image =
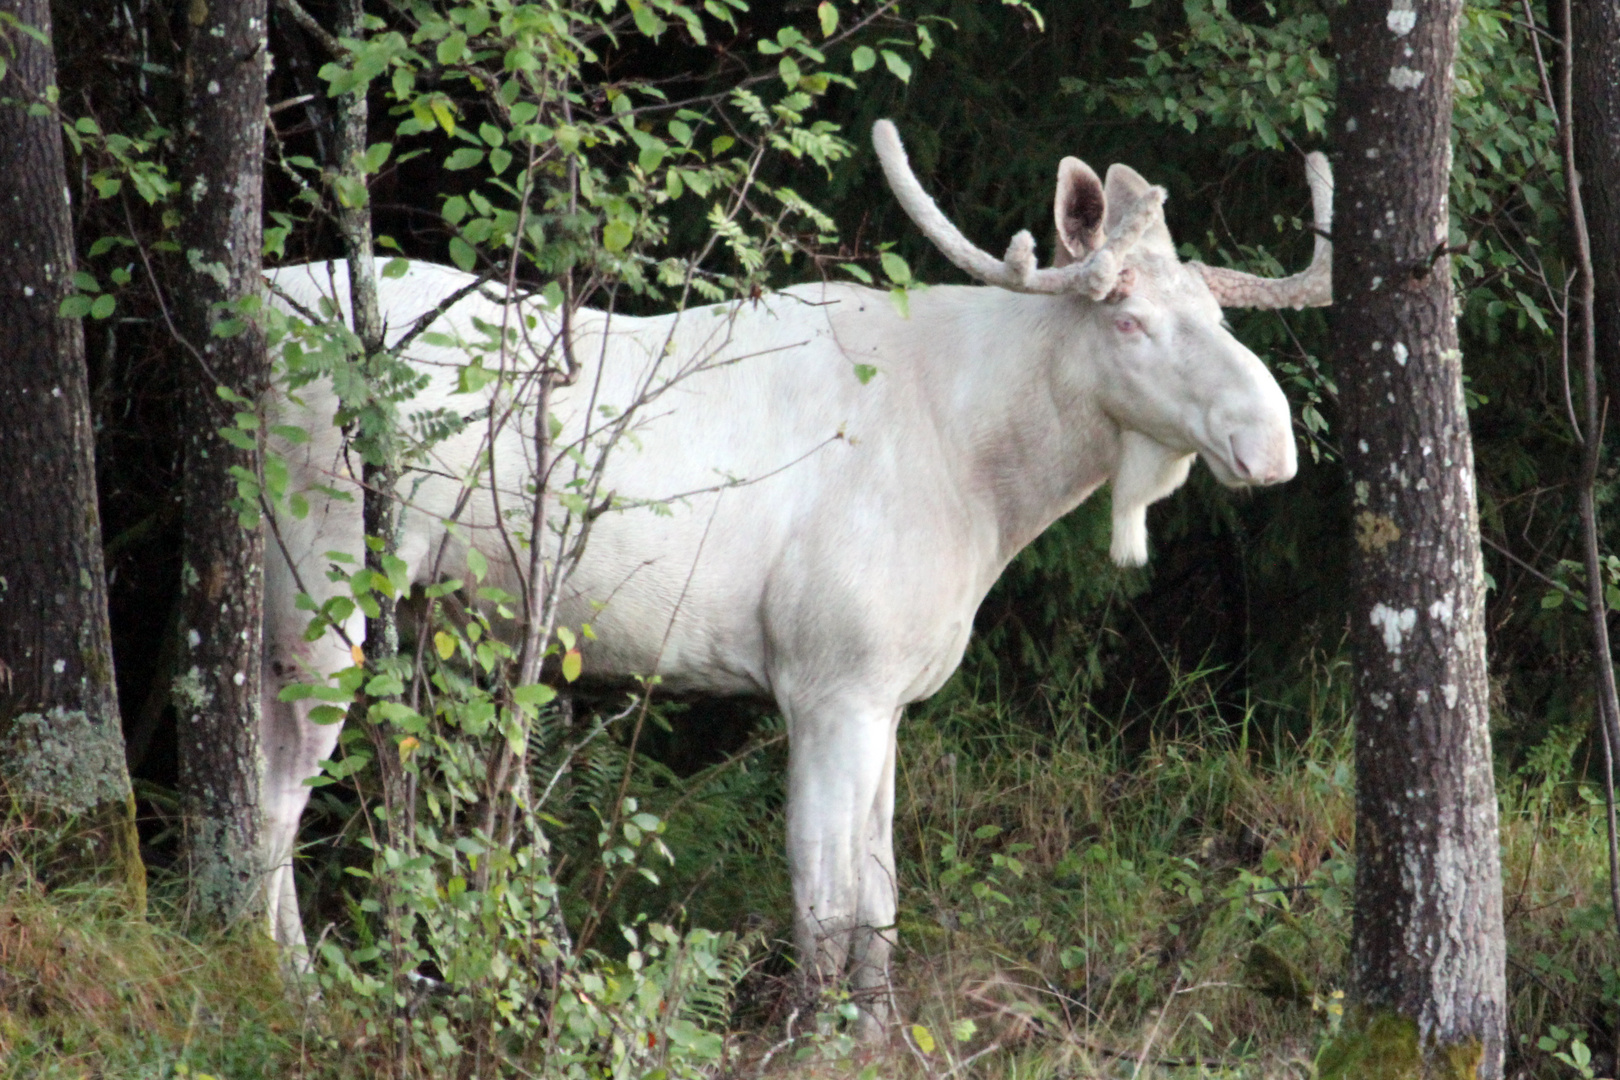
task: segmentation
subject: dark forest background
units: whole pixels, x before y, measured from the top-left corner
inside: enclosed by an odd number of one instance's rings
[[[921,3],[912,12],[941,44],[929,59],[913,55],[910,80],[866,78],[858,91],[832,88],[819,115],[839,123],[858,151],[826,172],[807,160],[780,178],[838,218],[841,257],[793,267],[795,276],[843,275],[836,262],[873,259],[878,244],[893,243],[922,281],[955,282],[961,277],[908,225],[888,194],[864,138],[873,120],[887,115],[899,124],[920,177],[967,234],[991,245],[1023,227],[1050,241],[1050,196],[1057,158],[1073,153],[1100,167],[1122,160],[1170,190],[1167,214],[1174,237],[1209,262],[1247,258],[1294,268],[1308,260],[1309,237],[1294,226],[1309,211],[1297,153],[1321,142],[1300,123],[1264,136],[1251,125],[1153,117],[1142,82],[1144,38],[1172,42],[1189,20],[1178,5],[1054,5],[1040,29],[1020,10],[965,1]],[[1279,373],[1299,415],[1315,412],[1297,480],[1257,495],[1224,491],[1200,468],[1184,490],[1150,511],[1153,558],[1147,570],[1119,572],[1106,561],[1106,492],[1049,531],[1017,560],[982,608],[963,680],[995,691],[1037,726],[1057,701],[1083,702],[1091,718],[1145,738],[1170,690],[1191,671],[1205,671],[1214,703],[1235,720],[1265,702],[1271,738],[1304,721],[1309,667],[1341,656],[1349,504],[1335,455],[1335,408],[1320,313],[1234,313],[1238,334]],[[1573,504],[1565,489],[1579,463],[1564,424],[1555,346],[1495,274],[1477,274],[1463,311],[1463,336],[1486,530],[1495,738],[1507,762],[1559,725],[1586,726],[1591,709],[1581,618],[1538,573],[1562,582],[1574,553]],[[117,666],[133,775],[163,786],[173,782],[172,724],[163,673],[178,594],[180,412],[158,306],[137,274],[115,318],[87,324]],[[113,132],[171,126],[178,101],[169,13],[158,5],[56,5],[63,102]],[[376,226],[412,257],[448,262],[440,201],[470,186],[469,174],[444,172],[439,156],[426,154],[387,167],[373,185]],[[709,48],[644,42],[612,61],[622,71],[695,92],[705,72],[759,61],[753,46],[813,6],[790,3],[742,15],[736,39]],[[272,12],[272,105],[283,154],[321,156],[322,101],[285,104],[322,91],[311,46],[281,12]],[[98,236],[137,229],[156,240],[163,225],[138,197],[99,198],[87,180],[98,162],[81,158],[72,171],[85,265],[94,271],[129,257],[91,248]],[[674,753],[697,762],[736,745],[738,722],[687,720]],[[1521,228],[1544,228],[1526,208],[1522,183],[1460,223],[1485,234],[1518,214]],[[338,256],[336,231],[318,221],[295,227],[284,248],[289,262]],[[299,189],[270,162],[266,216],[287,212]],[[1270,22],[1271,4],[1230,4],[1231,21]],[[1558,177],[1528,165],[1529,185],[1552,189]],[[1316,4],[1292,5],[1294,20],[1323,19]],[[388,116],[379,90],[372,115]]]

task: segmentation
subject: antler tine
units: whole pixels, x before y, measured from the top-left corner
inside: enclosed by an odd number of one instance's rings
[[[1078,292],[1099,300],[1115,290],[1125,251],[1135,244],[1153,221],[1153,212],[1163,203],[1163,188],[1151,188],[1121,220],[1103,247],[1083,261],[1058,269],[1037,269],[1034,264],[1033,240],[1025,230],[1014,237],[1005,258],[998,260],[969,242],[939,209],[914,177],[895,125],[885,118],[874,123],[873,142],[889,184],[902,208],[930,241],[956,266],[977,280],[1014,291],[1052,294]]]
[[[1312,152],[1306,156],[1306,173],[1312,196],[1315,238],[1312,262],[1303,272],[1279,279],[1268,278],[1226,268],[1213,267],[1197,262],[1189,263],[1200,272],[1220,306],[1269,309],[1286,307],[1329,306],[1332,300],[1330,229],[1332,220],[1333,182],[1330,164],[1321,152]]]
[[[1013,289],[1024,289],[1023,274],[978,248],[965,238],[941,211],[920,185],[911,169],[897,130],[891,121],[884,119],[876,122],[873,129],[873,144],[890,186],[901,206],[923,233],[951,262],[970,276],[990,284]]]

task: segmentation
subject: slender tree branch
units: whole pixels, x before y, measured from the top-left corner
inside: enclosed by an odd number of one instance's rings
[[[333,59],[340,59],[347,55],[349,50],[343,46],[337,37],[329,32],[296,0],[275,0],[276,5],[289,15],[295,23],[318,42]]]

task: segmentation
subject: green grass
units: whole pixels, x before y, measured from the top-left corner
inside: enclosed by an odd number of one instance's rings
[[[903,725],[896,820],[901,896],[895,996],[906,1021],[890,1048],[875,1055],[802,1021],[785,1031],[791,981],[781,945],[761,947],[732,1019],[733,1075],[754,1075],[769,1053],[768,1075],[1047,1078],[1051,1077],[1307,1077],[1343,1005],[1352,907],[1353,775],[1342,686],[1315,671],[1307,723],[1275,724],[1263,704],[1237,725],[1218,723],[1196,672],[1161,707],[1155,730],[1179,732],[1128,748],[1106,723],[1068,704],[1035,719],[975,700],[959,685]],[[172,909],[137,919],[94,890],[46,896],[15,870],[0,887],[0,1053],[10,1077],[309,1077],[397,1074],[389,1061],[368,1055],[367,1033],[336,989],[312,1011],[289,1003],[272,951],[250,933],[200,940],[183,933]],[[1579,1075],[1555,1057],[1574,1037],[1607,1051],[1619,992],[1601,809],[1578,776],[1580,738],[1560,731],[1514,772],[1500,777],[1510,967],[1511,1075],[1546,1079]],[[780,743],[684,781],[649,765],[633,788],[646,807],[675,809],[666,836],[678,859],[656,888],[638,878],[620,893],[621,909],[780,939],[788,927],[789,894],[780,845]],[[1280,743],[1273,732],[1304,729],[1304,738]],[[413,1063],[406,1074],[440,1076]]]
[[[91,889],[62,891],[47,896],[15,871],[0,880],[0,1056],[7,1078],[154,1078],[206,1074],[238,1080],[276,1080],[297,1075],[325,1075],[305,1068],[320,1042],[286,993],[273,947],[255,932],[199,939],[180,933],[175,913],[157,909],[148,918],[131,914],[115,892]]]

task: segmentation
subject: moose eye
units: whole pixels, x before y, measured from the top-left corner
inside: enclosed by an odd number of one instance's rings
[[[1126,335],[1142,332],[1142,327],[1138,320],[1128,315],[1120,315],[1115,318],[1114,323],[1115,329],[1120,333]]]

